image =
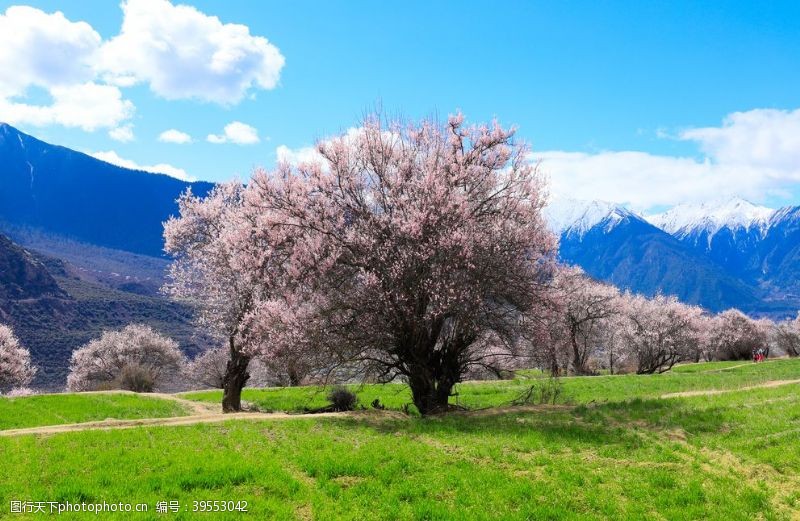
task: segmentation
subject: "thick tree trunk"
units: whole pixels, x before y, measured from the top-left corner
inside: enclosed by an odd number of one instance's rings
[[[452,394],[452,390],[455,384],[448,379],[437,379],[427,374],[420,374],[412,376],[409,380],[409,384],[411,389],[413,402],[422,416],[447,412],[449,405],[449,398]]]
[[[412,373],[408,376],[414,404],[422,416],[447,412],[449,405],[449,399],[452,394],[453,387],[460,381],[461,371],[456,353],[445,350],[434,353],[425,365],[412,365]]]
[[[249,365],[250,357],[244,355],[236,348],[233,337],[230,340],[230,358],[227,363],[226,372],[223,378],[223,394],[222,407],[224,413],[241,411],[241,394],[242,390],[250,376],[247,370]]]

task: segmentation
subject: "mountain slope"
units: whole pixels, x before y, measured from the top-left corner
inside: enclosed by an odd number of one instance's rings
[[[579,234],[569,232],[574,227],[568,227],[561,233],[560,256],[566,262],[578,265],[595,278],[610,282],[621,288],[649,295],[660,293],[671,294],[687,302],[698,304],[715,311],[734,306],[749,310],[759,307],[760,300],[755,289],[727,274],[711,261],[691,249],[672,236],[633,213],[626,210],[624,214],[617,208],[611,206],[609,214],[595,222],[590,228]]]
[[[103,330],[120,328],[130,323],[145,323],[176,340],[184,351],[191,354],[209,345],[210,340],[195,328],[191,309],[153,292],[141,294],[123,290],[125,285],[115,287],[109,284],[105,273],[85,269],[64,261],[19,246],[0,234],[0,323],[10,324],[25,347],[31,351],[33,361],[39,368],[34,385],[41,388],[62,389],[65,382],[72,350],[101,334]],[[71,251],[78,257],[80,245],[71,242]],[[116,259],[124,258],[125,252],[116,252]],[[118,275],[123,278],[130,277],[122,270]],[[94,247],[89,246],[86,252],[92,253]],[[117,261],[117,266],[124,267],[123,263]],[[136,268],[131,261],[126,265]]]
[[[97,245],[154,256],[162,256],[162,222],[177,211],[176,198],[189,186],[196,194],[204,195],[213,185],[204,182],[188,183],[167,176],[122,168],[66,148],[45,143],[6,124],[0,124],[0,220],[17,225],[34,227]]]

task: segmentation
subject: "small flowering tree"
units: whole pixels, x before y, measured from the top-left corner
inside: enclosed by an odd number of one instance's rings
[[[285,291],[287,255],[294,239],[292,231],[279,228],[268,222],[272,211],[246,201],[252,191],[236,180],[218,185],[203,199],[186,192],[179,200],[180,215],[165,222],[165,250],[174,257],[164,291],[174,297],[187,301],[196,308],[200,325],[223,339],[227,345],[228,358],[222,379],[223,397],[222,405],[225,412],[241,411],[241,391],[251,376],[248,370],[252,358],[257,355],[272,359],[279,355],[289,360],[297,348],[292,339],[297,338],[298,320],[292,314],[302,306],[294,306]]]
[[[784,321],[774,324],[771,334],[775,346],[791,357],[795,357],[800,356],[800,312],[794,320],[788,319]]]
[[[191,383],[199,386],[203,388],[211,388],[222,389],[224,386],[224,378],[229,357],[229,350],[225,347],[215,347],[207,350],[195,356],[193,360],[189,361],[184,368],[184,373],[187,380]]]
[[[630,350],[637,363],[637,374],[661,373],[668,370],[676,363],[682,360],[690,359],[692,351],[699,340],[702,312],[701,308],[680,303],[676,298],[659,295],[652,298],[627,294],[621,300],[621,311],[626,320],[622,321],[621,340]]]
[[[72,353],[67,384],[68,390],[77,392],[104,389],[123,389],[139,392],[151,392],[165,383],[168,378],[175,375],[183,364],[184,360],[176,342],[161,335],[148,326],[133,324],[119,331],[105,331],[99,339],[93,340]]]
[[[606,332],[610,327],[609,321],[618,313],[619,291],[616,287],[591,280],[578,268],[563,268],[558,279],[559,289],[564,292],[565,311],[563,315],[564,331],[568,338],[572,370],[575,374],[584,375],[594,373],[589,366],[590,358],[602,345],[607,338]],[[610,361],[613,365],[613,350]]]
[[[0,324],[0,394],[8,393],[15,388],[21,388],[30,384],[37,370],[31,363],[31,359],[29,351],[20,345],[19,341],[10,327]]]
[[[767,331],[763,324],[752,319],[737,309],[729,309],[717,315],[713,321],[709,341],[710,345],[713,350],[715,358],[722,360],[746,360],[752,357],[753,350],[767,347]]]

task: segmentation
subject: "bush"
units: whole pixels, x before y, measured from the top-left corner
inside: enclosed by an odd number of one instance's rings
[[[118,378],[118,388],[140,393],[148,393],[153,392],[156,378],[152,370],[149,368],[138,365],[125,365],[122,369]]]
[[[350,411],[354,410],[357,400],[357,395],[345,387],[341,386],[337,386],[332,389],[328,395],[328,399],[331,403],[332,410],[337,412]]]
[[[130,325],[119,331],[105,331],[100,338],[93,340],[72,353],[70,364],[70,373],[67,380],[68,390],[75,392],[112,389],[123,389],[140,392],[150,392],[157,388],[161,388],[170,378],[177,374],[179,369],[184,363],[184,358],[175,342],[144,325]]]

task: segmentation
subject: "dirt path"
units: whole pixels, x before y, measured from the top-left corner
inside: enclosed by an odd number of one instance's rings
[[[732,392],[752,390],[754,389],[778,387],[781,386],[795,384],[800,384],[800,379],[796,379],[794,380],[780,380],[768,381],[761,384],[737,388],[736,389],[716,390],[702,390],[678,392],[661,395],[660,398],[673,398],[682,397],[705,396],[723,394]]]
[[[111,419],[100,421],[4,430],[0,430],[0,436],[8,437],[35,434],[43,435],[91,430],[107,430],[124,429],[148,426],[179,426],[210,423],[218,423],[233,420],[280,420],[327,417],[342,417],[348,413],[289,414],[285,413],[251,413],[245,412],[224,414],[220,412],[209,412],[179,417],[134,419],[124,420]]]

